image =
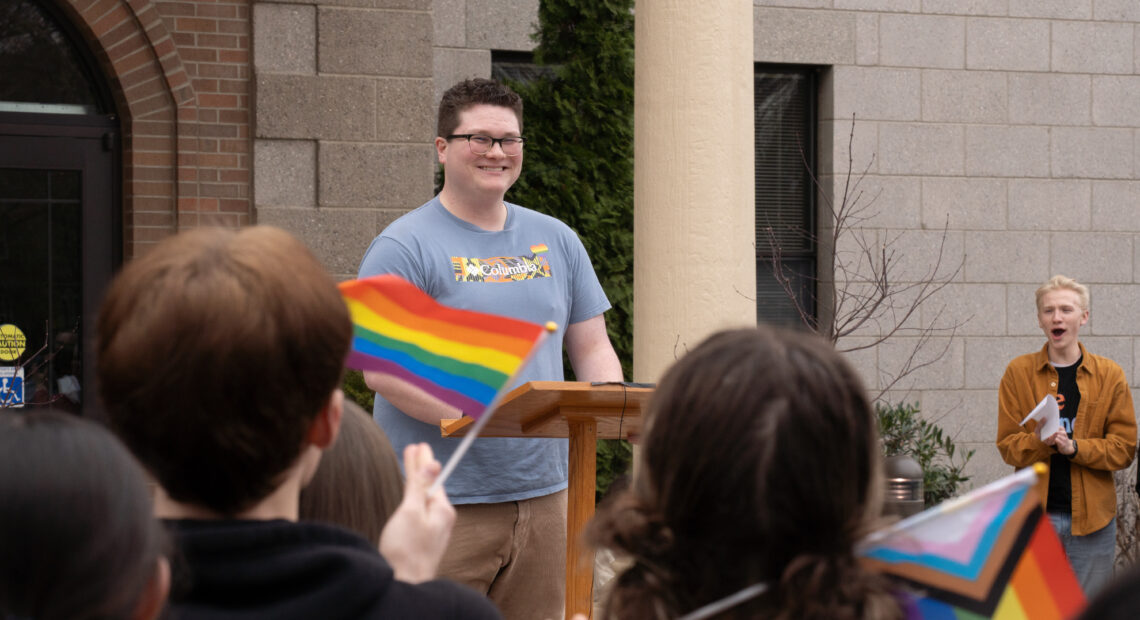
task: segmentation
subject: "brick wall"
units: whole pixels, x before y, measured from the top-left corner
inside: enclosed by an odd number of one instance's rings
[[[240,226],[252,221],[250,190],[250,31],[248,3],[242,0],[67,0],[67,8],[108,77],[122,122],[124,239],[127,259],[180,228],[209,225]]]

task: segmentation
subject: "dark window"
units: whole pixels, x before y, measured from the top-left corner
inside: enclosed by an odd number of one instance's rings
[[[106,95],[94,77],[93,66],[72,42],[79,39],[70,30],[67,21],[54,14],[48,4],[34,0],[7,0],[0,3],[0,111],[18,112],[78,114],[96,114],[109,112]]]
[[[540,66],[534,63],[532,52],[498,51],[492,50],[492,78],[504,82],[530,83],[541,77],[553,74],[553,69],[549,66]]]
[[[814,67],[793,67],[777,65],[757,65],[755,70],[754,95],[755,117],[755,203],[757,279],[757,317],[759,322],[783,325],[814,324],[816,316],[816,280],[817,258],[816,227],[816,190],[813,178],[816,167],[817,71]]]

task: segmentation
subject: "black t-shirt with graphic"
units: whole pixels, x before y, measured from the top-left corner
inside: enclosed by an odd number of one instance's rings
[[[1067,366],[1055,366],[1058,376],[1056,396],[1060,413],[1060,423],[1071,439],[1073,435],[1073,428],[1081,397],[1076,380],[1077,370],[1083,360],[1083,355],[1074,364]],[[1049,487],[1046,508],[1047,512],[1071,513],[1071,496],[1070,459],[1066,456],[1055,452],[1050,459]]]

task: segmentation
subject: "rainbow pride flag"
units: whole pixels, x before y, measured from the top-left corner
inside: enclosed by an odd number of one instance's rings
[[[1034,486],[1045,466],[1039,471],[1031,467],[911,517],[865,538],[857,550],[864,563],[900,582],[917,594],[920,617],[929,620],[960,620],[984,618],[1003,620],[1062,620],[1077,616],[1086,602],[1054,529],[1045,515]]]
[[[343,282],[339,286],[354,324],[353,345],[345,365],[352,368],[386,373],[406,381],[472,417],[479,418],[528,358],[548,329],[543,326],[503,316],[451,308],[440,304],[409,282],[398,276],[388,274]]]

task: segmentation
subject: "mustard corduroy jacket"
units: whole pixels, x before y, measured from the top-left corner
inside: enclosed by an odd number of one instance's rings
[[[1081,398],[1074,422],[1073,437],[1077,442],[1077,455],[1071,460],[1072,516],[1072,535],[1088,535],[1106,526],[1116,514],[1116,497],[1112,472],[1128,467],[1136,454],[1137,428],[1131,393],[1124,373],[1118,364],[1107,358],[1090,354],[1079,344],[1083,357],[1076,379]],[[1048,361],[1047,345],[1037,352],[1020,356],[1009,363],[1000,384],[999,409],[996,444],[1004,461],[1018,469],[1040,462],[1048,463],[1053,447],[1045,445],[1035,434],[1036,422],[1030,421],[1024,427],[1019,424],[1046,394],[1057,395],[1058,372]],[[1037,484],[1043,503],[1048,486],[1048,474]]]

